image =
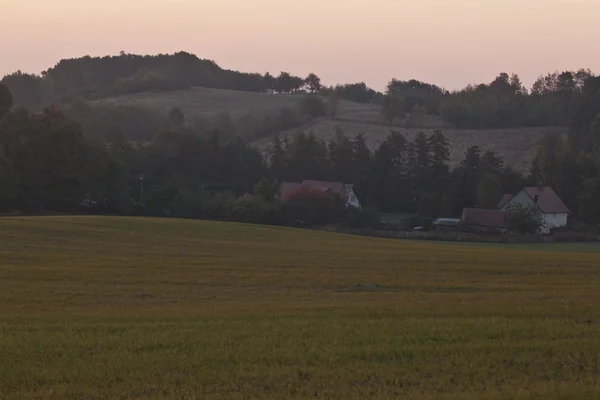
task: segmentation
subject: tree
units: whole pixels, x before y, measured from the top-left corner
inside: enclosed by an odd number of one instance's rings
[[[0,83],[0,121],[4,115],[7,114],[12,107],[13,103],[13,99],[12,94],[8,88],[8,87]]]
[[[305,83],[310,93],[312,94],[316,93],[320,91],[322,87],[320,78],[315,74],[311,72],[305,80]]]
[[[415,105],[410,111],[409,117],[407,123],[407,127],[411,128],[418,127],[423,127],[425,123],[425,119],[427,111],[423,106],[419,105]]]
[[[301,188],[290,196],[285,205],[284,210],[285,219],[292,224],[299,224],[307,226],[312,226],[325,224],[334,221],[336,217],[336,208],[332,194],[322,192],[321,190]]]
[[[328,143],[329,159],[331,167],[331,177],[333,180],[348,183],[354,183],[355,176],[355,172],[353,144],[339,127],[337,127],[333,139]]]
[[[461,102],[457,101],[453,101],[447,102],[441,107],[440,113],[443,120],[452,124],[457,128],[461,128],[469,126],[472,117],[471,112],[468,106]]]
[[[381,111],[382,115],[384,119],[389,125],[393,125],[394,121],[399,118],[404,119],[406,114],[405,111],[404,101],[400,98],[392,94],[384,95]]]
[[[371,190],[371,195],[378,209],[385,212],[410,212],[415,211],[416,207],[415,200],[412,196],[408,174],[409,159],[407,156],[408,143],[402,135],[398,134],[389,135],[374,153],[371,171],[369,178],[369,186]]]
[[[289,162],[286,152],[284,148],[281,140],[279,134],[276,134],[273,139],[272,145],[270,147],[268,151],[268,158],[269,162],[268,166],[269,170],[271,176],[280,181],[286,179]]]
[[[498,156],[496,152],[489,150],[482,155],[480,162],[480,168],[481,172],[489,172],[500,173],[504,167],[504,162],[502,158]]]
[[[477,207],[481,208],[494,209],[496,208],[503,195],[502,184],[500,179],[496,173],[488,172],[483,174],[479,180],[477,187]]]
[[[329,91],[327,99],[328,99],[327,104],[327,112],[331,119],[335,119],[338,113],[339,103],[339,96],[337,92],[335,91]]]
[[[301,181],[305,179],[314,179],[325,180],[329,179],[329,174],[330,168],[327,157],[328,153],[326,144],[322,140],[318,140],[311,131],[308,134],[302,133],[295,135],[289,146],[286,146],[288,161],[289,159],[289,166],[287,178],[293,181]]]
[[[280,93],[290,93],[292,90],[293,86],[292,77],[288,72],[284,72],[282,71],[276,79],[275,90]]]
[[[480,157],[481,151],[478,145],[471,145],[467,150],[465,154],[465,158],[461,162],[461,167],[465,168],[467,171],[476,175],[479,173],[480,169],[481,155]]]
[[[437,193],[440,197],[446,190],[448,185],[450,168],[448,164],[450,155],[449,148],[449,142],[443,134],[441,130],[436,130],[428,139],[428,146],[430,150],[430,174],[429,181],[431,185],[430,192]]]
[[[262,223],[273,223],[273,220],[269,221],[269,213],[272,209],[273,205],[260,196],[251,194],[245,194],[234,200],[232,207],[232,217],[235,221],[249,223],[253,223],[257,224]]]
[[[299,107],[302,113],[311,117],[316,118],[321,117],[326,115],[326,106],[322,99],[318,95],[314,95],[306,95],[301,99]]]
[[[255,185],[253,189],[254,195],[258,196],[263,200],[267,202],[274,202],[279,193],[280,184],[276,181],[271,181],[266,178],[261,178]]]
[[[31,112],[36,112],[40,110],[44,102],[44,97],[49,98],[52,93],[44,93],[45,88],[43,84],[44,80],[36,75],[28,74],[19,71],[5,76],[1,81],[1,83],[8,87],[13,95],[13,100],[15,104],[26,109]],[[47,78],[45,81],[50,81]]]
[[[169,120],[170,122],[172,127],[176,129],[182,129],[185,124],[185,116],[182,111],[179,107],[173,107],[169,112]]]
[[[505,223],[507,228],[512,231],[522,234],[532,234],[541,232],[544,227],[544,222],[542,213],[536,205],[525,206],[519,203],[515,203],[509,205],[506,209]]]
[[[415,197],[420,197],[422,194],[430,191],[431,187],[429,179],[432,178],[430,171],[432,167],[431,158],[431,150],[429,141],[423,132],[419,132],[416,136],[412,144],[412,159],[409,172],[413,181],[412,187],[415,192]]]
[[[263,81],[263,90],[268,93],[272,93],[276,88],[277,83],[277,79],[274,77],[268,72],[264,74]]]
[[[353,171],[351,183],[356,184],[354,189],[360,199],[362,205],[366,205],[372,203],[372,195],[371,182],[368,180],[371,172],[372,154],[365,142],[364,134],[360,133],[352,139],[353,161],[354,171]]]
[[[473,207],[477,201],[477,186],[479,181],[480,171],[480,148],[474,144],[468,148],[465,154],[465,158],[461,162],[460,167],[453,171],[454,177],[454,182],[453,182],[455,194],[454,206],[456,207],[456,212],[460,212],[464,207]]]

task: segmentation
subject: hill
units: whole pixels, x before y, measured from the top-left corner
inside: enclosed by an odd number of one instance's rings
[[[165,115],[173,107],[180,107],[191,124],[195,121],[216,122],[223,113],[228,113],[246,139],[251,138],[244,134],[244,123],[250,119],[256,121],[268,116],[277,116],[283,108],[296,109],[303,95],[299,94],[270,94],[206,88],[195,88],[187,90],[181,90],[158,93],[145,93],[107,98],[91,103],[98,105],[112,105],[132,107],[150,110]],[[423,121],[423,127],[407,128],[395,126],[392,131],[401,133],[408,139],[412,139],[420,131],[430,134],[436,129],[441,129],[451,143],[451,165],[457,165],[463,157],[467,147],[474,144],[497,152],[510,165],[521,171],[528,171],[534,158],[539,141],[549,133],[567,133],[567,128],[555,127],[506,128],[502,129],[460,129],[452,128],[438,118],[430,116]],[[282,132],[281,135],[293,136],[298,133],[311,131],[318,137],[328,141],[339,126],[350,138],[362,132],[371,150],[375,150],[390,133],[390,129],[384,124],[378,107],[349,101],[340,100],[337,119],[321,118],[299,127]],[[264,151],[272,141],[272,137],[268,136],[252,141],[254,145]]]
[[[159,93],[143,93],[106,98],[95,102],[92,104],[109,104],[147,108],[166,115],[171,108],[179,106],[190,121],[197,119],[214,120],[224,113],[229,113],[232,119],[239,119],[248,116],[258,119],[279,114],[282,108],[297,108],[304,94],[275,94],[206,88],[197,87],[185,90],[178,90]],[[346,112],[365,109],[367,105],[343,100],[339,102],[340,112]]]
[[[432,118],[423,128],[406,128],[395,126],[392,130],[400,133],[407,139],[412,140],[418,132],[423,132],[427,135],[440,128],[450,143],[450,165],[457,166],[463,158],[467,147],[471,145],[477,145],[481,148],[495,151],[504,159],[505,163],[522,172],[528,172],[537,150],[539,142],[543,137],[550,133],[567,134],[567,128],[555,127],[512,128],[496,129],[458,129],[445,127],[443,123]],[[366,112],[349,112],[335,120],[324,118],[304,127],[292,129],[281,133],[281,136],[287,135],[291,137],[303,131],[313,132],[315,136],[327,141],[331,139],[338,128],[351,138],[361,133],[365,135],[367,145],[372,151],[378,148],[390,133],[390,128],[377,121],[376,112]],[[264,152],[272,142],[272,137],[264,137],[252,143]]]
[[[580,398],[597,396],[598,337],[600,333],[596,310],[600,305],[599,253],[552,252],[551,247],[533,247],[521,250],[490,246],[449,245],[377,239],[271,227],[183,220],[93,217],[0,218],[0,302],[0,399],[126,398],[301,399],[311,398],[344,399],[435,398],[488,399]]]

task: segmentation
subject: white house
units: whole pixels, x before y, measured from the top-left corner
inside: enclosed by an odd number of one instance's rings
[[[551,187],[536,186],[523,188],[520,192],[515,195],[505,195],[498,206],[502,210],[506,211],[511,205],[518,204],[525,207],[533,206],[537,206],[542,213],[544,222],[543,233],[549,233],[551,229],[566,226],[570,212],[568,208]]]
[[[359,208],[362,206],[354,190],[354,185],[340,182],[334,182],[310,180],[305,180],[301,183],[287,182],[283,182],[281,186],[281,198],[284,203],[294,193],[302,188],[317,190],[319,190],[325,193],[330,193],[335,196],[339,196],[340,200],[344,202],[348,206]]]

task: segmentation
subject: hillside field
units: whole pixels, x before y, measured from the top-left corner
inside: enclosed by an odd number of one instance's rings
[[[144,93],[103,99],[96,102],[147,108],[166,115],[171,108],[177,106],[182,109],[188,122],[192,123],[197,120],[205,121],[214,121],[226,111],[233,119],[243,126],[246,117],[251,116],[259,120],[267,116],[278,115],[282,108],[296,108],[303,94],[271,94],[204,88],[189,89],[158,93]],[[400,132],[408,139],[413,139],[418,132],[423,131],[429,135],[436,129],[441,129],[450,141],[451,147],[450,163],[454,166],[460,162],[467,147],[474,144],[482,148],[495,151],[504,158],[506,163],[521,171],[528,171],[541,138],[548,133],[566,133],[566,128],[556,127],[515,128],[507,129],[456,129],[449,127],[438,118],[430,116],[425,119],[422,127],[406,129],[401,127],[394,127],[394,132]],[[378,107],[347,101],[340,101],[337,120],[322,118],[300,127],[280,134],[292,137],[300,132],[312,132],[318,137],[329,141],[338,126],[351,138],[363,132],[369,148],[374,151],[390,133],[390,129],[383,123]],[[262,150],[266,150],[273,138],[267,137],[256,140],[253,144]]]
[[[258,118],[263,118],[270,115],[278,115],[282,108],[297,108],[303,94],[270,94],[198,87],[187,90],[180,90],[155,93],[142,93],[102,99],[96,102],[101,103],[141,107],[153,110],[166,115],[171,108],[180,107],[190,122],[196,119],[212,120],[225,112],[229,113],[232,119],[238,119],[248,115]],[[367,109],[366,105],[348,101],[340,101],[339,106],[342,113],[356,110]]]
[[[513,248],[389,240],[272,227],[184,220],[102,217],[16,217],[0,219],[0,399],[368,399],[591,399],[600,397],[600,254],[597,247],[562,247],[556,252],[550,245]]]
[[[429,124],[422,128],[410,128],[394,127],[392,131],[401,133],[408,140],[413,140],[420,131],[429,136],[437,129],[441,129],[450,144],[450,166],[458,166],[463,159],[467,148],[472,145],[478,145],[483,151],[492,150],[502,157],[506,164],[522,172],[528,172],[535,157],[539,142],[548,133],[566,134],[566,128],[556,127],[512,128],[498,129],[459,129],[444,127],[440,121],[430,118]],[[293,129],[282,134],[291,137],[303,131],[311,131],[319,138],[329,141],[338,127],[352,138],[361,133],[365,136],[367,146],[374,152],[390,134],[390,129],[382,123],[374,123],[376,111],[358,113],[350,112],[335,120],[327,119],[321,119],[307,128]],[[253,143],[264,152],[272,142],[272,138],[263,138]],[[360,121],[360,117],[365,118],[367,122]]]

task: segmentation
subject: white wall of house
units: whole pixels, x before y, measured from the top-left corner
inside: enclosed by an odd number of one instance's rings
[[[568,213],[551,213],[547,214],[544,214],[545,228],[542,230],[546,233],[550,231],[550,229],[555,228],[562,227],[567,225],[568,217]]]
[[[346,204],[353,207],[360,208],[361,206],[357,196],[356,195],[356,194],[352,189],[348,194],[346,198]]]
[[[541,233],[549,233],[552,228],[562,227],[567,225],[568,215],[567,213],[551,213],[545,214],[544,212],[543,216],[544,222],[544,226]],[[524,207],[528,207],[535,204],[534,200],[523,190],[522,190],[502,207],[502,210],[506,210],[510,205],[520,204]]]

